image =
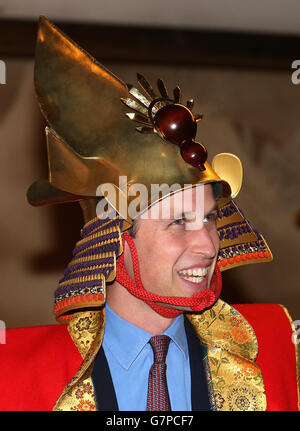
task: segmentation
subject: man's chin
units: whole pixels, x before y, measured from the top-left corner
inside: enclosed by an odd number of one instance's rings
[[[196,294],[200,293],[206,290],[206,291],[210,289],[212,274],[209,274],[204,277],[202,281],[198,282],[194,282],[189,280],[187,280],[179,276],[178,277],[178,281],[180,285],[181,296],[184,297],[191,297]]]
[[[173,303],[179,298],[178,296],[174,296],[174,302],[171,298],[169,302],[163,302],[155,301],[156,304],[165,308],[179,311],[184,312],[200,312],[206,308],[209,308],[216,302],[217,298],[212,290],[208,289],[203,289],[205,290],[200,291],[189,297],[180,297],[181,301],[181,305]]]

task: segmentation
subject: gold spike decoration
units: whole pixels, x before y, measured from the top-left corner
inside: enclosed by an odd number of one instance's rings
[[[130,85],[128,85],[129,93],[132,95],[147,108],[148,108],[151,102],[136,88]]]
[[[181,103],[181,90],[179,86],[176,86],[173,91],[174,99],[176,103]]]
[[[144,115],[148,115],[148,110],[144,105],[137,101],[130,98],[120,98],[120,99],[125,105],[134,110]]]
[[[126,116],[130,119],[137,122],[146,124],[150,124],[149,119],[145,116],[141,114],[133,113],[126,113]]]
[[[198,122],[202,120],[203,119],[203,115],[202,114],[198,114],[194,116],[195,121]]]
[[[169,99],[169,96],[165,85],[162,79],[159,78],[157,81],[157,85],[159,90],[162,97],[166,99]]]
[[[157,96],[152,87],[149,83],[145,78],[144,76],[138,73],[137,76],[138,82],[139,84],[148,96],[153,100],[157,98]]]
[[[149,126],[151,127],[143,126],[139,126],[135,128],[137,129],[136,130],[141,133],[146,133],[151,134],[155,133],[153,127]]]
[[[190,109],[192,109],[194,105],[194,101],[195,100],[192,99],[188,100],[186,106]]]

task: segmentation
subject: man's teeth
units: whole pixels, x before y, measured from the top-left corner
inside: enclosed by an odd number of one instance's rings
[[[208,270],[208,268],[193,268],[195,269],[191,269],[179,271],[180,274],[182,275],[195,276],[199,276],[203,277],[207,274]]]
[[[208,270],[208,268],[193,268],[195,269],[191,269],[179,271],[180,276],[184,279],[195,283],[200,283],[207,274]]]

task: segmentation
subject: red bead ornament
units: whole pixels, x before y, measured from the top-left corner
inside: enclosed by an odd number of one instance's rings
[[[157,113],[154,118],[154,124],[156,129],[161,135],[165,139],[175,144],[180,145],[184,141],[188,140],[189,141],[195,138],[197,129],[197,124],[194,119],[193,115],[189,109],[182,105],[175,104],[171,104],[163,107]]]
[[[186,162],[194,167],[198,167],[201,171],[205,170],[204,164],[207,159],[207,150],[203,145],[194,141],[197,130],[197,123],[191,111],[186,107],[182,105],[173,103],[165,106],[159,109],[153,119],[152,114],[152,108],[158,99],[151,103],[148,109],[150,118],[155,129],[162,138],[181,147],[181,155]]]
[[[202,167],[207,159],[207,151],[205,147],[203,145],[193,141],[188,141],[190,142],[184,142],[181,147],[181,154],[184,160],[188,163],[195,167]]]

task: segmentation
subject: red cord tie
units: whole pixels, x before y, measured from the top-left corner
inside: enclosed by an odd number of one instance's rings
[[[148,291],[143,286],[140,275],[138,258],[136,248],[133,239],[128,233],[124,232],[122,236],[123,244],[123,251],[125,248],[125,240],[128,244],[131,252],[136,283],[128,275],[124,265],[124,251],[117,261],[117,271],[116,280],[123,286],[133,295],[142,300],[155,310],[156,312],[165,317],[175,317],[184,312],[183,310],[169,308],[169,306],[178,306],[189,307],[194,311],[200,311],[213,305],[221,293],[222,281],[221,274],[217,264],[211,281],[210,288],[204,290],[195,294],[191,297],[161,296]]]

